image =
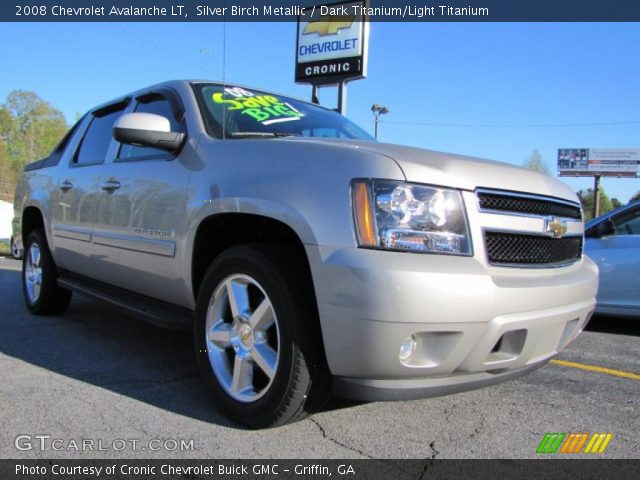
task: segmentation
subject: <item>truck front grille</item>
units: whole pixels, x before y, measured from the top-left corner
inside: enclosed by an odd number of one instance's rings
[[[581,236],[574,236],[562,238],[556,238],[540,235],[501,232],[485,231],[485,246],[489,262],[493,265],[534,266],[557,266],[572,263],[580,259],[582,254],[582,245],[583,241]]]
[[[581,219],[581,211],[580,207],[563,201],[538,197],[508,193],[479,191],[477,194],[480,209],[485,210],[531,215],[554,216],[576,219]]]

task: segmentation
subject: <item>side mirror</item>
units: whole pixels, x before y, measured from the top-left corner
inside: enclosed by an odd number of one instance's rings
[[[604,220],[596,225],[585,232],[585,237],[590,238],[599,238],[615,234],[615,228],[610,218]]]
[[[123,115],[116,121],[113,131],[113,137],[119,142],[127,144],[145,147],[153,147],[173,152],[178,150],[181,146],[185,138],[185,133],[171,132],[170,123],[168,119],[160,115],[145,113],[129,113]]]

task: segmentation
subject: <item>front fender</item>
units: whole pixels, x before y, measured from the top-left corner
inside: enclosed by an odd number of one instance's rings
[[[23,248],[24,244],[23,231],[23,214],[29,208],[36,208],[42,216],[46,237],[51,248],[53,248],[49,240],[51,237],[51,223],[47,220],[51,218],[51,211],[50,192],[55,182],[50,175],[39,171],[25,172],[17,185],[14,200],[14,215],[12,221],[12,225],[14,240],[19,248]]]

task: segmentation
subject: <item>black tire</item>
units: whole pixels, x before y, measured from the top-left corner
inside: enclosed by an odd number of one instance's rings
[[[57,270],[48,246],[44,232],[39,229],[32,232],[27,238],[23,256],[22,279],[22,287],[25,304],[31,313],[38,315],[53,315],[62,313],[67,309],[73,293],[57,285]],[[29,265],[38,265],[40,270],[40,279],[38,295],[30,294],[28,278],[33,278],[28,272],[33,271]],[[39,251],[40,259],[35,261],[30,255]]]
[[[201,376],[214,398],[216,406],[228,417],[250,428],[274,427],[302,419],[308,414],[321,408],[329,397],[330,377],[326,363],[311,280],[306,267],[306,260],[277,246],[259,245],[243,245],[226,250],[212,263],[205,276],[197,298],[195,333],[195,345]],[[258,386],[260,363],[253,357],[259,338],[274,343],[274,327],[265,334],[252,330],[250,336],[253,350],[247,350],[251,374],[249,385],[245,391],[250,398],[262,395],[255,399],[241,401],[234,397],[233,386],[225,385],[220,379],[220,369],[228,368],[240,357],[237,344],[219,348],[210,342],[205,332],[213,328],[207,325],[207,317],[210,306],[214,312],[219,298],[229,291],[224,284],[240,277],[254,280],[257,286],[248,282],[247,293],[254,289],[258,298],[254,305],[269,299],[274,324],[277,331],[277,360],[274,374],[269,378],[263,373],[264,381]],[[218,377],[214,371],[214,350],[207,348],[212,346],[223,363],[222,367],[217,366]],[[227,297],[226,315],[234,318],[231,312],[231,297]],[[228,336],[239,343],[244,335]],[[252,307],[255,313],[258,307]]]

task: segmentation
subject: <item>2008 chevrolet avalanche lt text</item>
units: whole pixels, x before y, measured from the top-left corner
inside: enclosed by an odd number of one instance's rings
[[[163,326],[193,328],[199,370],[219,409],[237,421],[255,428],[285,424],[320,407],[330,393],[361,400],[400,400],[456,392],[504,381],[540,367],[579,334],[593,311],[598,269],[583,253],[583,225],[580,204],[567,186],[549,177],[506,164],[377,142],[340,114],[314,104],[245,87],[198,81],[172,81],[140,90],[91,110],[73,127],[49,157],[28,165],[16,191],[14,233],[18,247],[24,247],[23,288],[27,309],[39,315],[63,313],[73,292],[105,299]]]

